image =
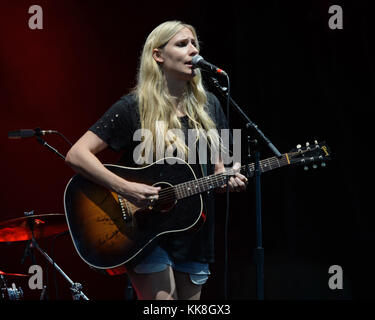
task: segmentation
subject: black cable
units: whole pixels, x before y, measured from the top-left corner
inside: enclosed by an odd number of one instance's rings
[[[57,131],[55,131],[51,132],[57,134],[61,137],[71,146],[73,145],[64,135]]]
[[[230,116],[229,112],[230,108],[230,80],[228,75],[226,75],[227,81],[227,93],[226,91],[227,99],[226,114],[228,126],[229,129],[230,127]]]
[[[228,294],[227,290],[228,284],[228,235],[229,215],[229,187],[228,185],[229,177],[228,175],[226,181],[227,179],[226,186],[227,184],[226,195],[226,208],[225,223],[224,248],[225,252],[224,263],[224,299],[227,300],[228,298]]]
[[[228,237],[229,215],[230,202],[229,195],[229,185],[228,187],[229,176],[226,176],[226,187],[227,185],[226,194],[226,210],[224,238],[224,252],[225,250],[224,257],[225,255],[224,262],[224,294],[225,300],[227,300],[228,274]],[[230,116],[229,112],[230,108],[230,81],[229,76],[225,73],[227,80],[227,88],[221,86],[218,80],[214,77],[209,77],[214,86],[218,89],[220,93],[226,96],[227,100],[226,111],[226,115],[228,128],[230,128]],[[230,152],[230,150],[227,151]]]
[[[229,190],[229,186],[228,184],[229,180],[229,176],[227,176],[226,187],[227,185],[226,192],[226,207],[225,228],[224,245],[225,249],[224,268],[224,299],[227,300],[228,298],[228,244],[228,237],[229,215],[230,203]],[[227,114],[227,118],[228,128],[230,128],[229,110],[230,102],[230,82],[229,77],[230,76],[226,75],[227,79],[227,104],[226,108]]]

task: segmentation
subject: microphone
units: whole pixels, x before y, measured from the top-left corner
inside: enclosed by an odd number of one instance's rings
[[[52,133],[56,133],[56,131],[54,130],[42,130],[39,128],[34,129],[36,130],[28,129],[24,129],[13,131],[8,132],[8,138],[11,139],[16,139],[27,138],[35,136],[39,136]]]
[[[197,55],[192,58],[192,62],[193,68],[199,68],[205,71],[207,71],[216,74],[220,74],[226,76],[227,76],[227,73],[223,70],[208,62],[204,60],[202,56],[198,55]]]

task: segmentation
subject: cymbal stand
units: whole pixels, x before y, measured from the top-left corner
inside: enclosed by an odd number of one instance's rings
[[[21,264],[23,264],[26,258],[29,256],[31,257],[32,264],[36,264],[35,256],[31,240],[28,240],[26,245],[25,248],[23,256],[21,262]],[[29,219],[28,221],[27,219],[27,225],[31,232],[33,238],[34,236],[34,221],[33,219]],[[29,212],[24,212],[24,214],[26,217],[34,215],[34,210],[33,210]]]
[[[40,248],[34,236],[34,225],[35,221],[32,217],[29,221],[28,226],[32,232],[31,233],[32,237],[31,240],[30,247],[37,249],[52,265],[69,283],[71,285],[70,289],[72,293],[73,300],[80,300],[81,298],[84,300],[89,300],[87,296],[82,292],[82,286],[80,283],[76,283],[71,280],[66,274],[55,262],[52,258],[50,258],[46,252]],[[33,216],[34,211],[29,212],[25,213],[25,215],[29,216]]]
[[[33,237],[32,241],[34,248],[35,248],[46,258],[48,262],[50,262],[53,266],[68,282],[71,286],[70,289],[72,293],[73,300],[80,300],[81,298],[84,300],[89,300],[87,296],[82,292],[82,286],[80,283],[74,282],[70,279],[62,269],[56,264],[54,260],[52,260],[44,250],[42,250],[36,241]]]

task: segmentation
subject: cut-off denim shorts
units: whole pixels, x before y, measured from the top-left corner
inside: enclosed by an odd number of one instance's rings
[[[166,251],[159,246],[158,246],[138,264],[133,268],[134,272],[141,274],[144,273],[151,273],[160,272],[166,269],[168,265],[172,267],[172,269],[181,272],[188,273],[190,277],[191,282],[197,285],[205,284],[210,274],[209,267],[207,263],[203,263],[191,261],[185,262],[174,262]]]

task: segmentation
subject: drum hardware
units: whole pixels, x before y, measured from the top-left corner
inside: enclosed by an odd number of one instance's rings
[[[0,269],[0,300],[20,300],[23,296],[23,291],[21,287],[16,287],[15,283],[12,283],[11,287],[8,287],[7,280],[6,276],[8,275],[13,277],[16,276],[26,276],[28,275],[18,274],[14,274],[2,272]]]
[[[34,215],[33,211],[25,212],[25,216],[0,222],[0,242],[9,242],[26,241],[31,240],[34,236],[34,239],[46,238],[63,232],[68,230],[66,222],[65,215],[57,213]]]
[[[45,258],[64,278],[70,285],[70,289],[72,294],[73,300],[77,300],[81,299],[85,300],[89,300],[87,296],[82,292],[82,285],[79,283],[73,282],[48,254],[41,248],[37,242],[37,239],[44,238],[56,235],[67,233],[68,227],[66,223],[65,215],[56,213],[48,214],[34,215],[34,211],[26,212],[24,217],[8,220],[0,223],[0,242],[6,242],[27,241],[22,261],[22,264],[27,256],[31,256],[32,261],[35,265],[34,249],[38,250]],[[5,274],[0,274],[4,289],[2,289],[2,294],[6,292],[13,300],[21,298],[23,296],[23,292],[21,288],[16,288],[14,284],[11,289],[6,286],[6,281]],[[41,295],[41,299],[44,298],[46,287],[43,287]],[[17,274],[8,274],[12,276]]]
[[[16,277],[27,277],[30,275],[25,274],[9,273],[4,272],[0,270],[0,276]]]
[[[55,262],[54,260],[50,258],[46,252],[42,250],[36,241],[36,239],[47,237],[67,232],[68,228],[64,214],[54,214],[34,215],[34,211],[29,212],[25,212],[25,217],[14,219],[0,223],[0,242],[28,241],[27,243],[22,261],[31,253],[31,257],[34,263],[33,249],[36,248],[70,284],[73,300],[78,300],[80,299],[89,300],[86,295],[82,292],[82,285],[79,283],[74,283]],[[8,138],[19,138],[35,136],[38,143],[50,150],[64,160],[65,158],[58,150],[49,145],[41,136],[45,133],[39,127],[34,130],[24,130],[9,132],[8,134]],[[47,130],[48,133],[56,133],[59,135],[71,146],[73,145],[64,135],[54,130]],[[41,301],[44,297],[46,290],[46,286],[43,286],[42,292],[40,297]]]
[[[52,264],[55,269],[60,273],[71,286],[70,289],[72,294],[73,300],[80,300],[81,298],[84,300],[89,300],[87,296],[82,292],[82,285],[79,283],[73,282],[65,273],[56,263],[53,259],[50,258],[46,252],[42,250],[34,238],[32,242],[33,247],[37,249],[47,260],[48,262]]]
[[[44,284],[42,291],[41,290],[40,300],[45,300],[46,290],[47,292],[47,288]]]

